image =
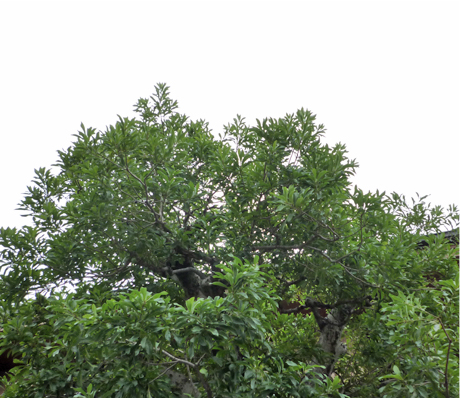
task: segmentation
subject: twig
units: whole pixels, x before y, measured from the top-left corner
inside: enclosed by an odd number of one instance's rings
[[[333,259],[329,256],[322,250],[318,248],[307,246],[307,248],[308,248],[315,251],[319,253],[329,261],[332,263],[336,263],[340,265],[350,276],[358,281],[363,284],[374,288],[378,288],[379,287],[375,285],[365,281],[358,277],[354,275],[350,272],[348,267],[344,265],[341,261],[346,258],[355,253],[357,251],[353,251],[337,259]]]
[[[160,378],[162,376],[175,366],[177,363],[178,362],[173,362],[173,364],[165,370],[152,380],[149,383],[149,384]]]
[[[161,352],[165,355],[177,362],[179,362],[191,367],[194,368],[196,367],[196,365],[186,360],[179,358],[176,357],[166,351],[162,349]]]
[[[316,239],[317,235],[315,234],[314,236],[305,242],[302,243],[297,245],[282,245],[278,244],[274,245],[258,246],[254,246],[253,245],[252,250],[261,250],[265,251],[280,250],[290,250],[301,249],[308,246],[311,243]]]
[[[110,277],[120,273],[127,269],[127,268],[131,261],[131,256],[128,256],[125,260],[123,265],[122,265],[114,270],[111,271],[107,273],[102,271],[98,273],[96,273],[94,274],[100,277]]]
[[[353,278],[365,285],[375,288],[379,288],[379,286],[373,284],[365,281],[358,277],[354,275],[349,271],[348,267],[347,267],[341,263],[338,264],[341,265],[345,271],[346,272]]]
[[[322,250],[318,248],[309,245],[314,238],[313,238],[308,241],[301,244],[295,245],[279,245],[257,246],[253,246],[252,249],[255,250],[269,251],[278,249],[281,250],[288,250],[301,249],[306,248],[314,251],[319,253],[325,258],[332,263],[336,263],[343,267],[343,268],[350,276],[358,281],[363,284],[374,288],[378,288],[378,286],[365,281],[358,277],[354,275],[350,272],[348,267],[344,265],[341,261],[346,258],[356,253],[358,251],[353,251],[337,259],[334,259],[329,256]],[[315,234],[315,236],[321,237],[319,234]]]

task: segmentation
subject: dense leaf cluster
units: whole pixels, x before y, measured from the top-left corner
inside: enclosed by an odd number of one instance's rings
[[[193,121],[178,112],[165,84],[159,84],[153,97],[137,101],[137,118],[121,118],[104,132],[82,126],[72,146],[60,152],[54,170],[39,169],[20,206],[32,222],[21,229],[0,228],[0,290],[2,324],[0,346],[16,354],[21,363],[7,381],[6,397],[169,397],[173,396],[238,397],[446,397],[458,395],[458,264],[454,248],[440,231],[458,226],[458,211],[454,205],[448,211],[428,205],[424,196],[410,203],[397,194],[365,193],[349,182],[358,164],[347,158],[344,144],[331,147],[320,142],[325,128],[315,124],[315,115],[303,109],[279,119],[265,119],[250,127],[238,116],[217,139],[203,120]],[[286,311],[279,303],[299,302],[298,308]]]

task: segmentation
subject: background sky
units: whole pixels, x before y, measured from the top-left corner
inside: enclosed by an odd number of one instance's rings
[[[327,130],[324,140],[331,145],[341,141],[346,144],[351,158],[356,158],[360,166],[353,181],[364,190],[398,192],[410,197],[416,193],[429,194],[431,203],[445,206],[460,202],[458,163],[460,136],[460,3],[456,1],[326,1],[193,1],[142,2],[90,1],[62,1],[0,2],[0,226],[22,226],[25,221],[15,210],[34,174],[34,168],[48,167],[57,160],[57,150],[69,147],[81,124],[103,130],[118,119],[116,115],[133,116],[133,106],[139,98],[151,95],[157,82],[166,82],[171,88],[172,97],[179,102],[179,111],[194,119],[205,118],[216,134],[239,113],[251,124],[258,118],[283,116],[303,107],[312,111]]]

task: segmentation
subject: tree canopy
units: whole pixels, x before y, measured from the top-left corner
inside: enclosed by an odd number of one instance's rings
[[[250,126],[238,115],[217,138],[204,120],[193,121],[179,113],[166,84],[158,84],[152,97],[136,102],[136,118],[121,118],[103,132],[83,125],[69,149],[58,151],[58,160],[52,169],[39,168],[19,207],[31,221],[21,229],[0,228],[1,272],[0,292],[2,324],[0,346],[17,356],[18,365],[5,380],[7,397],[188,397],[384,397],[458,397],[458,265],[453,248],[441,231],[457,229],[459,217],[455,205],[445,210],[427,203],[424,196],[408,201],[398,194],[364,192],[350,183],[358,164],[349,158],[343,143],[330,147],[320,141],[326,130],[309,110],[301,109],[280,119],[266,118]]]

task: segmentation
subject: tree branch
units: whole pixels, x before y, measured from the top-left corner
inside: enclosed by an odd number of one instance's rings
[[[311,238],[305,242],[297,245],[280,245],[280,244],[261,246],[252,246],[251,249],[254,250],[260,250],[265,252],[275,250],[288,250],[301,249],[308,246],[311,243],[315,240],[317,236],[316,235]]]
[[[333,259],[329,256],[322,250],[318,248],[307,246],[307,248],[308,248],[319,253],[325,258],[332,263],[336,263],[340,265],[351,277],[355,279],[361,283],[370,287],[377,288],[379,287],[375,285],[365,281],[358,277],[354,275],[350,272],[348,267],[344,265],[341,261],[346,258],[355,253],[357,252],[355,251],[351,252],[337,259]]]
[[[283,313],[289,314],[294,313],[298,313],[307,308],[305,305],[302,305],[297,307],[289,309],[281,309],[280,307],[279,311],[278,309],[279,313],[285,314]]]
[[[172,270],[171,270],[167,268],[163,268],[164,271],[166,272],[170,271],[173,274],[178,274],[192,272],[196,274],[202,279],[205,279],[209,276],[205,274],[197,269],[193,267],[186,267],[188,268],[183,268]]]
[[[177,363],[178,362],[174,361],[171,366],[170,366],[167,368],[161,373],[150,382],[152,382],[160,378],[161,377],[174,367]]]
[[[289,287],[293,285],[295,285],[305,280],[306,280],[306,276],[302,276],[296,280],[292,281],[287,281],[278,276],[276,276],[276,279],[280,281],[282,292],[286,292]]]
[[[183,363],[184,364],[193,368],[195,368],[196,365],[186,360],[179,358],[178,358],[173,355],[162,349],[161,352],[165,355],[177,362]]]
[[[358,251],[353,251],[337,259],[333,259],[329,256],[323,250],[309,245],[314,238],[313,238],[308,241],[298,245],[278,245],[256,246],[252,246],[252,250],[260,250],[265,252],[279,249],[280,250],[288,250],[301,249],[306,248],[314,251],[319,253],[325,258],[332,263],[336,263],[342,266],[345,271],[353,278],[362,284],[374,288],[378,288],[378,286],[365,281],[351,273],[348,267],[344,265],[341,261],[346,258],[357,252]],[[315,234],[315,236],[321,237],[319,234]]]
[[[128,266],[131,262],[131,256],[128,256],[125,260],[123,264],[114,270],[108,271],[106,272],[102,271],[94,274],[97,275],[99,277],[103,277],[108,278],[106,277],[111,277],[122,272],[126,270]]]

